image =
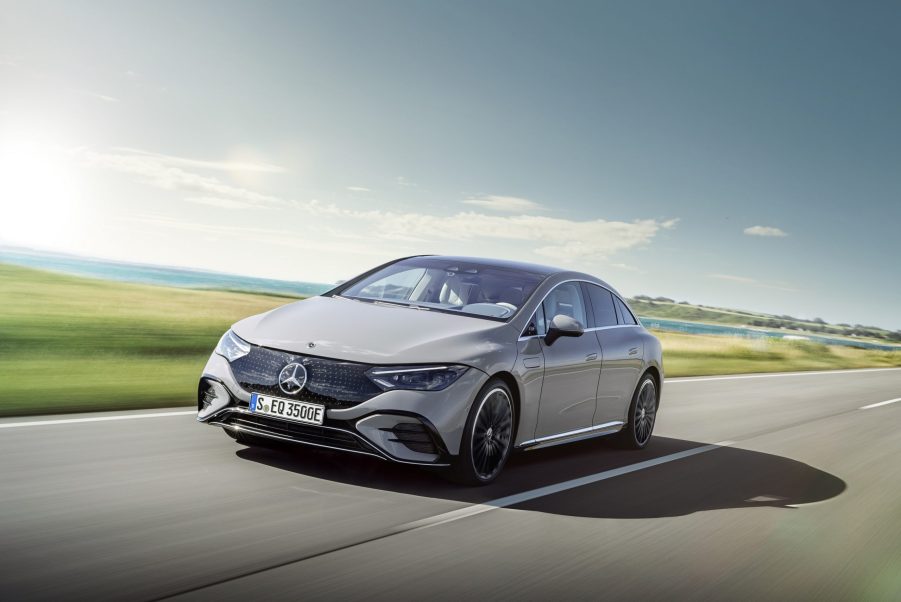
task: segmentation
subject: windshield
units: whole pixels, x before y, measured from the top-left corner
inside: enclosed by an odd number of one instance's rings
[[[513,316],[545,276],[536,273],[487,265],[428,257],[416,257],[397,262],[350,285],[339,292],[340,296],[364,301],[393,303],[420,309],[428,309],[504,320]]]

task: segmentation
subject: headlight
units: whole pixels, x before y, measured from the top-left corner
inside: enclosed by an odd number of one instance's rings
[[[224,357],[230,362],[232,362],[248,354],[251,349],[251,345],[237,336],[230,329],[221,337],[214,352]]]
[[[408,366],[374,367],[366,372],[367,377],[383,390],[412,390],[435,391],[445,389],[458,379],[469,368],[465,366],[453,365],[440,365],[438,366]]]

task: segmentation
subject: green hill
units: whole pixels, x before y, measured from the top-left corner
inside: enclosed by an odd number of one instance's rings
[[[645,295],[640,295],[629,299],[630,306],[641,316],[678,320],[745,326],[751,326],[844,337],[865,338],[882,342],[901,343],[901,331],[891,331],[873,326],[842,324],[830,324],[820,319],[806,320],[786,315],[776,315],[690,304],[662,297],[653,298]]]

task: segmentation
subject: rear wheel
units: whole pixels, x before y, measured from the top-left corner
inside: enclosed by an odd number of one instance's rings
[[[509,456],[512,446],[514,413],[511,393],[506,384],[500,379],[492,379],[482,388],[471,409],[465,425],[460,452],[452,466],[450,474],[451,478],[460,483],[471,485],[485,485],[495,480],[503,468]]]
[[[633,396],[628,415],[628,423],[617,436],[619,443],[625,447],[635,449],[643,449],[650,441],[655,423],[658,402],[656,382],[650,374],[645,374],[640,381]]]

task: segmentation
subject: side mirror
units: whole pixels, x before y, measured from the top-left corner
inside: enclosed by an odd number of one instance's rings
[[[573,318],[562,314],[557,314],[550,322],[544,340],[548,346],[552,345],[559,337],[578,337],[584,335],[584,329],[583,325]]]

